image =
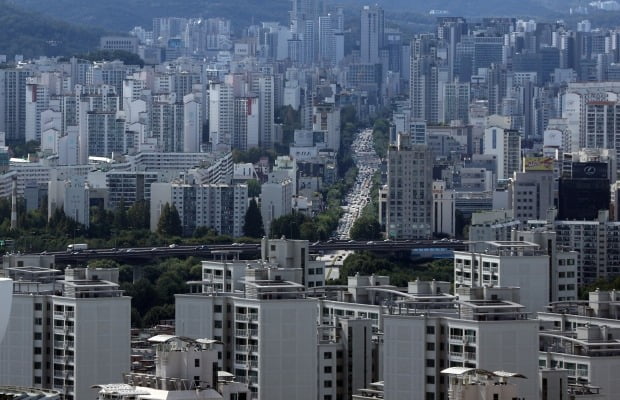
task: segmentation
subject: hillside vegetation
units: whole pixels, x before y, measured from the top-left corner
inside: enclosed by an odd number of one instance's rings
[[[0,53],[11,57],[16,54],[22,54],[26,57],[41,56],[54,56],[69,55],[88,51],[98,46],[100,37],[104,32],[100,29],[88,28],[74,25],[48,17],[50,16],[24,10],[14,6],[3,0],[0,0]]]

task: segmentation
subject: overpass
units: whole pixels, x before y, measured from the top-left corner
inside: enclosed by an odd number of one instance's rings
[[[56,264],[82,264],[95,259],[108,259],[128,263],[146,263],[157,258],[177,257],[182,258],[192,256],[211,259],[219,253],[226,252],[235,253],[243,257],[260,257],[260,244],[232,243],[230,244],[220,244],[191,246],[187,245],[175,245],[163,247],[104,249],[92,249],[71,252],[61,251],[40,253],[54,256]],[[433,249],[450,251],[467,249],[467,243],[460,241],[419,240],[379,241],[329,240],[331,241],[310,243],[309,248],[311,253],[316,254],[339,250],[364,251],[380,253],[409,252],[416,249]]]

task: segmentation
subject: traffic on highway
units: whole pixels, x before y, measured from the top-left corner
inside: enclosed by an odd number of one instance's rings
[[[360,132],[356,137],[351,145],[354,162],[358,170],[358,174],[354,185],[346,196],[344,201],[343,208],[344,213],[339,221],[339,225],[331,238],[336,239],[345,240],[350,238],[350,232],[353,225],[360,216],[363,210],[370,201],[370,193],[372,186],[372,180],[379,167],[381,161],[374,150],[372,133],[372,129],[367,129]]]

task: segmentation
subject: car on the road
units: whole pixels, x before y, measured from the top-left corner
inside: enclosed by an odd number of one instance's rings
[[[176,244],[170,244],[168,247],[172,249],[176,248],[179,246]]]

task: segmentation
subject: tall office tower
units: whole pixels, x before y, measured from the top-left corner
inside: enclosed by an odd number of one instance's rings
[[[88,112],[86,116],[88,148],[88,156],[112,157],[112,155],[119,155],[126,154],[127,150],[127,144],[125,132],[125,120],[119,116],[116,112]]]
[[[430,124],[436,124],[439,120],[439,106],[438,91],[439,69],[439,61],[437,57],[436,38],[432,35],[422,35],[412,40],[411,44],[410,97],[411,114],[412,118],[425,120]]]
[[[303,22],[304,32],[302,38],[302,44],[303,48],[302,59],[303,63],[310,65],[314,63],[316,59],[318,47],[317,48],[318,40],[318,21],[312,20],[307,20]]]
[[[199,227],[206,227],[214,229],[220,234],[238,237],[242,235],[245,214],[247,210],[247,185],[210,184],[186,183],[174,181],[163,183],[152,183],[151,188],[150,211],[150,226],[152,231],[156,231],[163,207],[167,204],[175,206],[179,214],[184,232],[184,234],[190,235]]]
[[[232,148],[244,151],[254,147],[259,147],[260,118],[259,117],[259,99],[254,96],[236,97],[234,101],[233,120]]]
[[[32,71],[24,66],[19,66],[15,68],[0,69],[0,132],[5,132],[7,141],[23,140],[26,136],[26,89],[27,77],[32,76]]]
[[[432,195],[432,173],[433,157],[426,146],[411,144],[410,135],[400,134],[397,137],[397,144],[388,147],[388,185],[387,208],[387,237],[394,239],[426,239],[431,237],[431,215],[433,202]]]
[[[130,367],[130,328],[131,300],[119,290],[117,269],[66,268],[63,280],[58,280],[57,271],[31,267],[8,268],[9,276],[22,283],[14,283],[13,302],[7,333],[0,345],[0,385],[7,385],[60,390],[64,399],[84,399],[95,398],[97,392],[91,387],[103,381],[118,381],[121,371],[128,371]]]
[[[209,90],[209,140],[214,147],[221,145],[228,146],[232,145],[234,105],[234,91],[232,86],[223,82],[211,82]]]
[[[506,97],[508,90],[508,77],[509,73],[507,67],[502,64],[492,64],[487,71],[487,83],[488,115],[501,114],[501,107],[503,99]]]
[[[518,131],[507,129],[497,126],[492,126],[484,130],[483,150],[483,154],[495,156],[497,164],[497,179],[507,179],[511,178],[514,172],[520,171],[521,161],[521,138]]]
[[[383,48],[384,36],[384,10],[377,5],[372,6],[363,6],[361,13],[361,31],[360,52],[361,56],[360,61],[363,63],[368,63],[375,64],[380,62],[379,55],[379,51]]]
[[[257,113],[259,119],[258,132],[258,146],[264,149],[274,148],[274,132],[275,94],[274,75],[257,75],[252,78],[251,85],[251,91],[254,95],[258,96]]]
[[[336,30],[334,26],[335,21],[333,15],[328,15],[319,17],[319,63],[329,66],[336,66]]]
[[[449,82],[453,81],[455,77],[460,75],[456,69],[457,57],[457,46],[460,42],[463,36],[467,35],[467,23],[465,19],[461,17],[439,17],[437,21],[438,26],[437,31],[438,38],[446,42],[448,46],[447,59],[448,57],[448,80]],[[462,82],[467,82],[469,78],[461,79]]]
[[[610,205],[610,176],[607,163],[601,162],[571,162],[571,174],[564,173],[559,182],[558,209],[559,210],[558,219],[563,220],[596,220],[599,216],[600,210],[608,210]]]
[[[459,120],[464,124],[469,123],[470,84],[454,82],[442,85],[442,96],[443,100],[441,104],[442,108],[442,112],[440,117],[440,121],[448,125],[451,121]]]
[[[514,218],[525,222],[528,220],[542,220],[546,219],[549,209],[554,208],[555,201],[554,190],[553,160],[549,158],[525,158],[524,160],[524,172],[514,172],[514,175],[511,188],[512,196],[509,200],[512,204],[512,209],[514,214]]]
[[[182,152],[184,148],[184,104],[178,101],[174,93],[169,95],[162,95],[156,96],[153,100],[151,115],[151,136],[157,139],[160,151],[167,152]]]
[[[292,10],[290,14],[290,28],[293,36],[292,40],[299,40],[300,49],[291,46],[289,42],[289,58],[296,59],[302,63],[309,64],[314,62],[317,56],[318,44],[318,17],[325,14],[325,9],[323,0],[294,0],[292,3]],[[297,54],[295,50],[301,50]],[[297,55],[297,58],[292,57]]]

